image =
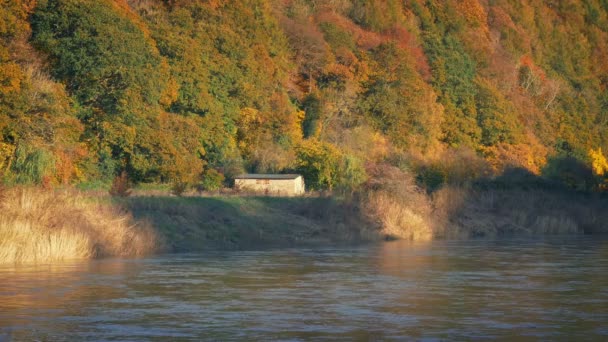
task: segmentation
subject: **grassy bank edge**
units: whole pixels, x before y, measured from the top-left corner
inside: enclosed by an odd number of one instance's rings
[[[429,195],[414,187],[402,186],[377,187],[364,193],[352,193],[344,195],[295,197],[290,198],[224,195],[180,197],[165,195],[114,198],[96,191],[85,192],[72,189],[54,190],[15,187],[2,191],[0,223],[0,263],[52,262],[71,259],[86,259],[110,256],[132,257],[161,252],[193,252],[211,250],[232,250],[350,244],[397,239],[417,241],[422,240],[519,235],[574,234],[608,233],[608,202],[604,196],[542,188],[446,187]]]

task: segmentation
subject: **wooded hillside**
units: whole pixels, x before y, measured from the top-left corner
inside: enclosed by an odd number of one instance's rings
[[[98,181],[108,183],[124,170],[134,182],[158,182],[211,187],[242,172],[300,172],[306,176],[307,186],[318,189],[355,188],[373,176],[376,165],[389,164],[415,172],[427,188],[449,180],[457,169],[467,168],[467,178],[501,172],[505,167],[523,167],[534,173],[560,173],[559,168],[588,167],[600,178],[608,166],[600,148],[608,149],[608,1],[473,0],[419,1],[375,0],[207,0],[0,0],[0,174],[7,183],[69,184]],[[578,179],[564,179],[578,188]]]

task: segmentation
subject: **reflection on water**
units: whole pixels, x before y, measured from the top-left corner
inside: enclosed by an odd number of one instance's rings
[[[397,242],[378,245],[333,249],[299,249],[247,252],[227,252],[196,255],[176,255],[140,260],[107,260],[51,266],[21,267],[0,267],[0,339],[57,341],[68,340],[143,340],[256,339],[387,339],[403,337],[441,339],[533,338],[550,339],[608,339],[608,240],[585,237],[563,239],[438,242],[419,244]]]

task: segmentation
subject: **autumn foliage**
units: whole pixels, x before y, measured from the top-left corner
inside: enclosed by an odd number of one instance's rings
[[[198,185],[213,190],[240,172],[301,172],[315,189],[356,189],[368,179],[370,166],[387,164],[416,172],[423,185],[450,178],[446,158],[468,151],[486,162],[482,173],[498,173],[511,166],[524,167],[537,175],[556,166],[550,161],[576,160],[594,170],[598,189],[604,189],[605,159],[600,149],[607,150],[608,8],[605,1],[552,2],[501,0],[431,1],[285,0],[207,1],[116,0],[4,0],[0,9],[0,176],[7,183],[68,184],[100,180],[108,185],[124,171],[133,182],[170,182],[179,193]]]

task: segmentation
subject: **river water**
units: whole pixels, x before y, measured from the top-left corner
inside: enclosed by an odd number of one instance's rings
[[[47,266],[0,267],[0,341],[83,341],[106,340],[135,341],[244,340],[394,340],[412,339],[447,340],[525,339],[558,340],[608,340],[608,239],[592,237],[561,237],[563,238],[450,241],[423,243],[394,242],[353,247],[209,253],[192,255],[171,255],[131,260],[112,259]]]

